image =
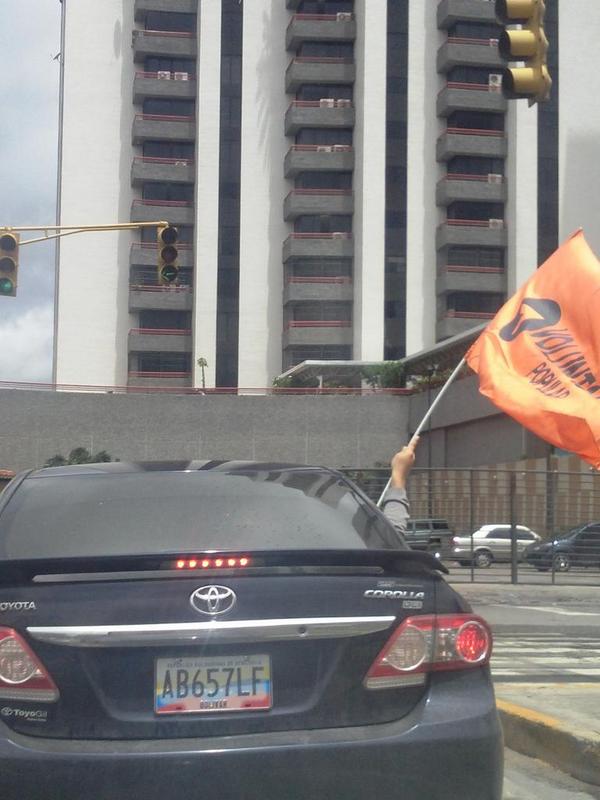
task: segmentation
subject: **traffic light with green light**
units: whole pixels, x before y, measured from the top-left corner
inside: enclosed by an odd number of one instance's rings
[[[178,253],[177,247],[178,233],[177,229],[169,224],[157,227],[158,262],[157,260],[158,276],[158,283],[162,285],[172,285],[176,280],[179,273],[179,268],[177,263]]]
[[[547,53],[549,44],[544,29],[544,20],[546,12],[546,0],[495,0],[495,9],[498,20],[503,26],[521,26],[517,28],[510,27],[502,32],[499,41],[499,50],[501,57],[510,62],[523,62],[524,66],[506,68],[503,73],[502,86],[505,96],[511,99],[527,98],[530,106],[538,102],[543,102],[549,100],[552,81],[547,64]]]
[[[5,231],[0,231],[0,296],[16,296],[18,268],[19,238],[19,234]]]

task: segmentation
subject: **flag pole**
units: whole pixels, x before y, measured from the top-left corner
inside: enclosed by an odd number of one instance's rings
[[[457,365],[443,386],[424,416],[414,433],[410,441],[411,445],[419,435],[427,423],[446,392],[467,362],[464,356]],[[391,476],[376,505],[380,507],[384,497],[391,483]]]

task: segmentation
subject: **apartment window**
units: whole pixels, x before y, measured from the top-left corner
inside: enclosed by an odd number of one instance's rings
[[[308,145],[312,144],[321,145],[352,145],[352,129],[325,129],[303,128],[296,134],[295,143]]]
[[[284,356],[284,368],[288,369],[295,365],[307,360],[338,360],[343,361],[352,359],[352,350],[351,346],[317,346],[304,346],[292,348],[287,350]]]
[[[448,118],[448,127],[453,128],[457,128],[481,130],[489,130],[504,131],[505,123],[505,114],[500,114],[487,112],[469,111],[454,111]]]
[[[452,292],[447,295],[447,304],[448,310],[452,310],[458,312],[468,312],[495,313],[501,306],[504,302],[504,295],[497,293],[457,292]]]
[[[298,7],[298,13],[315,14],[323,14],[348,13],[353,11],[353,0],[302,0]]]
[[[294,306],[292,310],[292,319],[299,321],[327,321],[331,320],[340,321],[350,321],[352,318],[352,307],[350,303],[338,302],[321,302],[317,303],[299,303]]]
[[[196,62],[192,59],[176,58],[149,56],[144,60],[144,71],[152,73],[160,71],[187,73],[189,77],[196,75]]]
[[[503,219],[504,215],[504,205],[499,203],[472,202],[462,201],[453,203],[448,206],[448,219],[461,220],[472,220],[483,221],[493,219]]]
[[[448,33],[449,37],[457,37],[473,39],[498,39],[500,35],[501,29],[498,25],[492,23],[464,21],[459,21],[449,28]]]
[[[300,57],[329,58],[336,58],[353,59],[353,42],[303,42],[300,47],[297,54]]]
[[[318,101],[325,98],[343,99],[352,100],[353,96],[353,86],[350,84],[345,85],[307,84],[300,87],[296,94],[296,99],[304,101]]]
[[[139,327],[145,329],[189,330],[191,325],[190,313],[185,311],[155,310],[142,310],[139,315]]]
[[[194,199],[194,184],[188,184],[165,183],[153,182],[145,182],[142,188],[142,197],[147,200],[164,201],[173,201],[193,203]]]
[[[488,85],[489,81],[489,75],[498,73],[498,69],[486,67],[478,67],[463,65],[459,65],[452,68],[448,73],[447,78],[448,82],[458,82],[481,85],[482,84]]]
[[[449,160],[447,170],[449,174],[485,175],[492,174],[504,174],[504,159],[499,159],[485,158],[470,156],[458,156]]]
[[[144,157],[172,158],[174,159],[193,160],[195,156],[195,144],[187,142],[147,141],[146,140],[143,144],[142,152]]]
[[[191,354],[187,353],[164,353],[141,353],[137,354],[138,370],[142,372],[162,372],[166,373],[175,372],[190,372],[191,366]]]
[[[316,260],[297,261],[293,263],[290,269],[290,277],[351,277],[352,273],[352,262],[349,260],[343,260],[331,259],[320,261]]]
[[[452,247],[448,249],[447,264],[451,266],[475,266],[499,268],[504,268],[504,260],[505,252],[503,249],[489,248],[465,247]]]
[[[350,190],[352,187],[352,173],[348,172],[305,172],[298,175],[295,180],[295,187],[299,189],[331,189]]]
[[[352,232],[352,217],[348,215],[302,215],[295,220],[294,227],[294,232],[317,233]]]
[[[154,98],[146,98],[143,104],[143,114],[149,114],[175,116],[194,116],[195,112],[195,102],[191,100],[163,99]]]
[[[197,18],[196,14],[192,14],[172,12],[149,11],[146,13],[145,24],[145,30],[185,32],[195,33],[197,25]]]
[[[221,100],[219,142],[219,229],[217,283],[216,382],[218,386],[236,387],[238,380],[239,295],[240,249],[240,199],[241,106],[243,5],[236,0],[221,0],[221,53],[220,92]]]

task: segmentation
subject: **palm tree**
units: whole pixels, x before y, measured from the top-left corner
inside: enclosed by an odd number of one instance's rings
[[[205,387],[205,368],[208,367],[208,363],[206,359],[200,356],[197,361],[197,365],[201,368],[201,372],[202,388],[204,391]]]

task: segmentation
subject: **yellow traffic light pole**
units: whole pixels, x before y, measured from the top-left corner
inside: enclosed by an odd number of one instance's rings
[[[159,221],[132,223],[123,223],[103,225],[87,225],[69,226],[65,225],[55,226],[44,225],[32,226],[10,226],[0,227],[0,235],[4,233],[43,231],[47,233],[43,236],[26,240],[20,240],[20,246],[51,240],[65,236],[88,232],[94,232],[128,230],[135,230],[148,227],[170,226],[167,221],[161,220]],[[49,235],[47,231],[58,231]]]

